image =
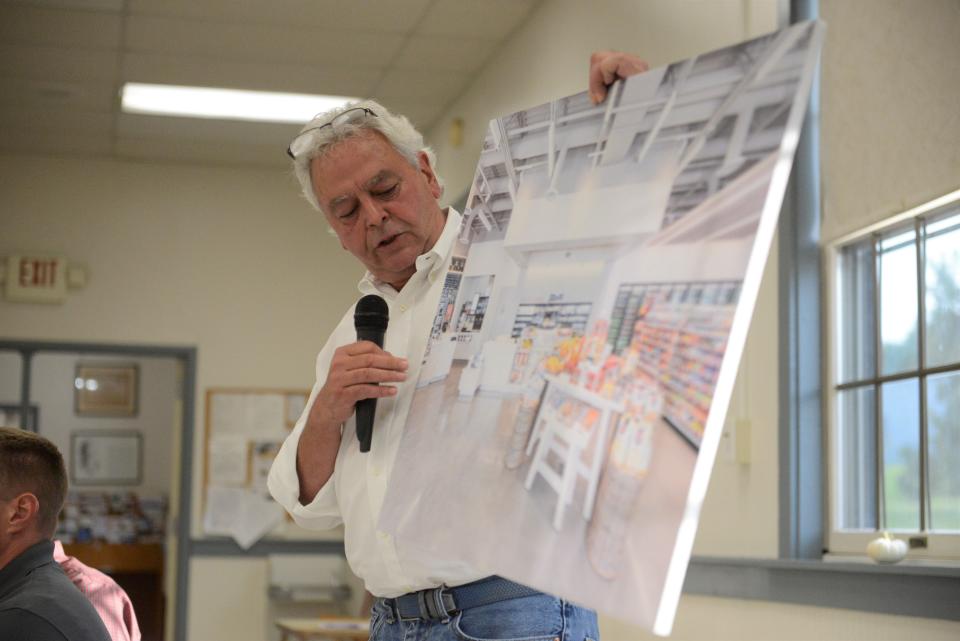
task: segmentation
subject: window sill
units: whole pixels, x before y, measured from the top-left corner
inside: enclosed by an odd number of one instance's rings
[[[953,572],[955,576],[960,572],[960,561],[953,559],[916,558],[906,559],[895,564],[878,564],[868,557],[848,554],[829,553],[824,555],[822,562],[827,564],[846,565],[857,567],[864,565],[879,568],[884,571],[893,572],[910,573],[917,572],[922,573],[926,570],[943,570],[949,573]]]
[[[784,603],[960,621],[960,568],[915,562],[886,565],[848,559],[827,561],[709,557],[695,557],[691,560],[684,587],[685,593],[736,599],[761,600]]]

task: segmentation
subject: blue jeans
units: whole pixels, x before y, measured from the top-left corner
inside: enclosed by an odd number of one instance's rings
[[[486,641],[490,640],[557,641],[599,641],[596,612],[541,593],[468,609],[442,621],[398,621],[392,608],[382,599],[376,599],[372,609],[370,641]]]

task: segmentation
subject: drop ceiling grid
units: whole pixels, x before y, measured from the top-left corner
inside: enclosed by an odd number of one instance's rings
[[[258,163],[255,153],[281,145],[296,127],[121,115],[116,92],[124,80],[377,97],[393,109],[408,115],[420,129],[428,129],[446,106],[469,85],[472,76],[535,6],[538,0],[352,0],[281,0],[267,3],[221,0],[1,0],[0,9],[0,129],[11,134],[0,142],[0,149],[125,156],[132,149],[137,157],[149,157],[153,146],[165,160],[177,160],[177,141],[181,141],[184,161],[208,161],[228,154],[200,149],[204,141],[215,141],[242,163]],[[283,162],[272,155],[258,164]]]

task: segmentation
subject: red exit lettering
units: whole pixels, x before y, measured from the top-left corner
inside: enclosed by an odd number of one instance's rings
[[[58,259],[47,259],[21,258],[19,266],[19,283],[21,287],[54,287],[56,283],[56,276]]]

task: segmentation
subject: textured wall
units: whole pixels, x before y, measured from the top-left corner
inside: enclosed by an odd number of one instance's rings
[[[830,240],[960,187],[960,0],[821,0],[821,15],[828,25],[822,68],[823,239]]]

